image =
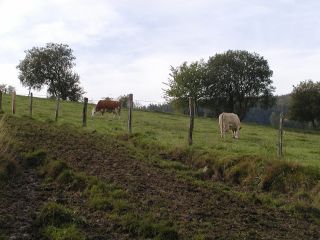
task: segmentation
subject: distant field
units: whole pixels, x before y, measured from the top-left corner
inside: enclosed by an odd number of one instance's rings
[[[233,156],[246,155],[257,155],[267,159],[277,159],[277,130],[271,127],[245,123],[242,127],[239,140],[233,140],[230,133],[225,140],[220,139],[217,120],[208,118],[195,118],[194,142],[193,149],[197,149],[202,150],[220,158],[229,158]],[[142,144],[151,145],[170,150],[177,148],[183,148],[187,147],[187,137],[189,120],[188,116],[139,111],[133,111],[133,132]],[[284,159],[287,160],[298,162],[304,165],[310,165],[320,167],[320,133],[316,131],[312,131],[304,132],[300,130],[285,129],[284,138]],[[123,135],[127,133],[127,112],[124,108],[121,113],[121,119],[113,118],[110,113],[102,117],[98,114],[93,120],[90,116],[92,105],[89,105],[88,112],[88,125],[87,129],[118,136]],[[80,127],[82,123],[81,117],[83,104],[70,102],[62,102],[60,115],[59,124],[70,123]],[[53,121],[55,112],[55,101],[47,99],[34,98],[34,105],[33,118],[43,121]],[[17,100],[16,115],[28,115],[28,97],[17,96]],[[3,103],[4,112],[11,113],[11,96],[4,94]]]

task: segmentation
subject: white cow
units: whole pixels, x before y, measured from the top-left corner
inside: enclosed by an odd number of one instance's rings
[[[221,137],[225,137],[225,133],[230,129],[232,130],[233,138],[239,139],[239,131],[241,128],[240,124],[240,120],[237,114],[233,113],[226,113],[224,112],[219,115],[219,122]]]

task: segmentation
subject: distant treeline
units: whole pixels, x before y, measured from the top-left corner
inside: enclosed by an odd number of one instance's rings
[[[299,128],[311,128],[310,123],[302,123],[297,121],[289,120],[288,116],[289,112],[289,107],[291,99],[290,93],[286,95],[276,96],[276,103],[273,107],[265,109],[260,107],[256,107],[250,108],[246,114],[246,117],[242,120],[245,122],[251,122],[259,124],[270,125],[274,127],[278,127],[279,123],[279,117],[281,112],[286,116],[284,123],[286,127]],[[155,112],[174,113],[189,114],[189,108],[183,108],[176,106],[172,103],[164,103],[162,104],[150,104],[147,106],[136,106],[136,108],[143,110]],[[217,117],[217,113],[212,111],[207,108],[200,106],[198,106],[196,110],[197,116],[204,117]]]

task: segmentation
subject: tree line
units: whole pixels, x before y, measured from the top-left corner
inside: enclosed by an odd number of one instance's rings
[[[4,93],[10,94],[15,91],[15,87],[14,87],[10,85],[7,86],[6,84],[0,84],[0,91]]]
[[[165,97],[171,105],[187,110],[188,100],[190,97],[194,99],[198,113],[207,115],[209,109],[210,115],[216,116],[223,112],[233,112],[238,114],[241,119],[248,119],[256,117],[265,118],[263,123],[270,122],[274,124],[277,118],[275,114],[282,112],[286,114],[287,121],[310,122],[314,128],[320,126],[320,82],[314,82],[310,80],[303,81],[293,88],[285,105],[276,102],[280,99],[273,95],[275,88],[271,79],[273,72],[270,68],[267,60],[258,54],[242,50],[229,50],[223,53],[218,53],[208,59],[208,61],[201,60],[189,63],[185,62],[176,67],[171,66],[169,79],[164,90]],[[298,125],[291,122],[291,125]]]
[[[176,105],[182,106],[187,104],[189,97],[193,98],[197,107],[207,107],[217,115],[222,112],[233,112],[238,114],[242,120],[249,108],[256,106],[267,108],[274,104],[274,99],[273,95],[274,89],[271,78],[273,73],[265,59],[256,53],[252,53],[242,50],[230,50],[224,53],[218,53],[209,58],[207,62],[203,60],[193,62],[189,64],[185,62],[181,65],[177,67],[171,67],[170,78],[166,84],[168,88],[164,90],[166,99]]]

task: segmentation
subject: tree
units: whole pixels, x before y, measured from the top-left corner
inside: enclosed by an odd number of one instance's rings
[[[124,108],[128,108],[128,101],[129,95],[122,95],[118,97],[118,101],[121,103],[121,107]]]
[[[7,91],[6,84],[0,84],[0,91],[4,93],[8,92]]]
[[[75,58],[69,46],[65,44],[49,43],[44,47],[34,47],[26,52],[25,58],[21,61],[17,67],[19,71],[19,78],[22,84],[23,85],[33,89],[40,90],[45,85],[49,86],[47,90],[49,96],[59,97],[64,100],[68,99],[74,101],[79,101],[84,93],[83,89],[79,86],[80,82],[80,78],[78,74],[74,73],[72,68],[76,65],[74,62]]]
[[[314,82],[310,80],[304,81],[299,83],[293,90],[291,94],[291,102],[289,110],[290,115],[291,119],[296,120],[301,122],[305,121],[312,122],[312,125],[315,129],[316,125],[316,121],[320,121],[320,82]]]
[[[166,85],[170,88],[164,90],[165,96],[167,100],[176,104],[179,106],[187,106],[189,97],[193,98],[197,106],[199,101],[203,96],[204,92],[203,91],[203,83],[206,77],[206,65],[204,61],[200,60],[201,61],[192,62],[189,66],[186,61],[178,67],[171,67],[171,71],[169,81]]]
[[[14,87],[10,85],[8,85],[7,89],[7,93],[10,94],[16,91],[15,87]]]
[[[208,73],[205,83],[204,81],[205,93],[205,102],[210,105],[218,113],[223,111],[230,112],[234,112],[239,115],[240,119],[244,118],[247,111],[250,107],[258,106],[266,108],[273,105],[275,101],[273,95],[274,87],[271,85],[272,83],[271,77],[273,73],[270,69],[267,60],[255,53],[250,53],[246,51],[235,50],[237,51],[229,50],[227,52],[210,57],[207,64]]]

